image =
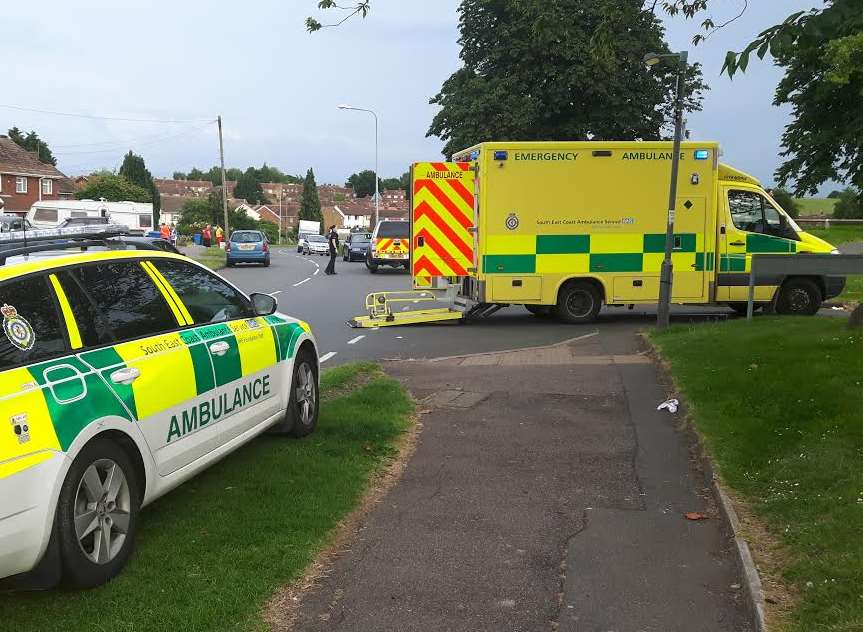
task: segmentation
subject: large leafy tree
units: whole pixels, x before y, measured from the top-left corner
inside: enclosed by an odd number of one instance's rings
[[[38,158],[40,162],[56,166],[57,161],[48,145],[38,135],[35,131],[24,133],[18,127],[14,127],[8,130],[8,136],[17,144],[27,150],[37,152]]]
[[[263,192],[260,181],[258,179],[256,171],[253,167],[249,167],[242,175],[237,182],[234,192],[235,197],[246,200],[249,204],[261,204],[266,202],[266,198]]]
[[[91,176],[87,185],[76,193],[76,198],[98,200],[103,198],[107,201],[129,201],[147,203],[152,202],[153,192],[130,182],[123,176],[110,174]]]
[[[146,166],[143,158],[135,154],[130,150],[125,156],[118,173],[122,177],[126,178],[129,182],[150,192],[153,208],[153,225],[157,227],[160,217],[161,201],[159,193],[151,174]]]
[[[463,67],[453,74],[430,103],[442,106],[427,133],[445,140],[445,156],[478,142],[490,140],[569,140],[658,138],[672,117],[677,78],[671,65],[647,69],[642,60],[646,52],[668,52],[661,23],[653,13],[643,10],[641,0],[463,0],[459,9]],[[703,85],[698,65],[690,68],[686,86],[686,109],[699,110]]]
[[[352,174],[346,181],[346,186],[352,188],[355,195],[359,198],[373,196],[375,192],[375,173],[371,170],[364,170],[360,172]],[[379,177],[378,182],[380,192],[385,189],[383,182]]]
[[[301,206],[298,214],[299,220],[306,220],[323,222],[323,218],[321,210],[321,206],[313,169],[309,168],[303,184],[303,192]]]

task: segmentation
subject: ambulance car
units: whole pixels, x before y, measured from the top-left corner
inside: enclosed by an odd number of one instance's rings
[[[412,169],[412,273],[416,290],[456,285],[463,310],[483,310],[485,306],[520,304],[536,315],[555,315],[566,322],[578,323],[594,321],[603,305],[657,304],[660,270],[664,255],[672,149],[671,142],[596,142],[489,142],[458,152],[449,163],[416,163]],[[752,256],[761,253],[801,254],[836,252],[832,245],[802,230],[752,176],[720,162],[717,142],[684,142],[681,148],[673,247],[673,302],[679,304],[719,304],[745,310]],[[845,283],[842,277],[785,275],[756,281],[755,298],[757,306],[772,304],[780,314],[815,314],[823,300],[839,295]],[[439,310],[430,314],[429,320],[445,320],[459,315]],[[412,318],[385,312],[391,325]],[[379,319],[373,315],[357,325],[374,327]],[[386,295],[376,301],[385,305]]]
[[[246,295],[217,274],[180,255],[155,251],[116,250],[82,251],[83,246],[111,244],[111,240],[84,227],[52,235],[31,236],[26,244],[4,243],[0,284],[0,578],[11,578],[21,585],[51,585],[60,580],[69,587],[84,588],[102,584],[118,574],[132,553],[141,508],[266,430],[301,438],[315,430],[318,413],[318,359],[315,340],[307,323],[276,312],[276,299],[264,294]]]
[[[372,274],[377,273],[380,266],[401,267],[410,269],[410,245],[411,241],[410,234],[411,226],[408,221],[382,220],[376,226],[372,234],[370,247],[367,252],[366,261],[367,267]]]

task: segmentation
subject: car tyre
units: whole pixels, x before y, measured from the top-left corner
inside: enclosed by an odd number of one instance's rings
[[[62,485],[58,501],[56,518],[63,571],[62,583],[69,588],[83,589],[95,587],[106,583],[120,573],[133,552],[142,492],[137,473],[127,453],[115,443],[106,438],[97,438],[83,448],[73,462]]]
[[[804,315],[808,316],[815,315],[820,308],[823,301],[821,290],[813,280],[806,278],[793,278],[786,281],[779,290],[776,306],[776,313],[784,315]]]
[[[591,323],[595,320],[600,310],[602,301],[599,291],[593,283],[586,281],[574,281],[563,286],[559,292],[557,305],[555,311],[557,316],[565,322],[575,324]]]
[[[307,436],[315,431],[317,425],[319,410],[319,401],[318,364],[313,350],[308,344],[300,349],[295,359],[292,376],[288,405],[283,421],[273,427],[271,433],[300,438]]]

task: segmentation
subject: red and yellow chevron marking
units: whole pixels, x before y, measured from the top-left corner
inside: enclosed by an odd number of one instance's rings
[[[395,258],[406,259],[409,253],[410,240],[407,236],[403,238],[379,238],[375,240],[374,247],[375,258]]]
[[[472,227],[474,219],[474,174],[469,163],[418,163],[414,165],[413,198],[413,244],[414,248],[413,277],[458,276],[467,276],[474,260]]]

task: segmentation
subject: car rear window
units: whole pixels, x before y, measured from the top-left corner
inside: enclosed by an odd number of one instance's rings
[[[263,237],[261,233],[255,232],[234,232],[231,237],[231,241],[235,243],[255,243],[263,241]]]
[[[325,242],[327,241],[323,236],[319,235],[311,235],[307,237],[307,240],[311,242]]]
[[[377,234],[376,232],[378,238],[409,237],[410,231],[409,223],[401,221],[383,221],[378,225]]]

